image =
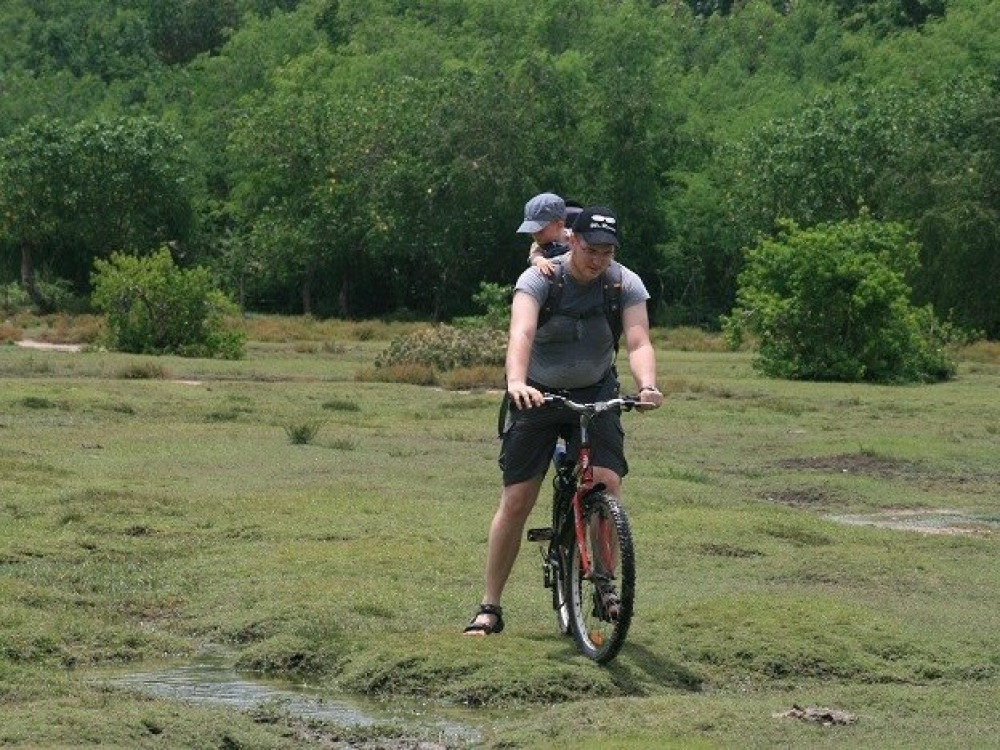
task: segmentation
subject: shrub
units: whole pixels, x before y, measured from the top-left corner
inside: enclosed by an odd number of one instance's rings
[[[910,304],[911,290],[905,277],[917,267],[918,249],[903,225],[874,221],[866,214],[855,220],[801,229],[792,223],[784,225],[777,239],[765,241],[748,254],[747,265],[738,279],[737,306],[722,323],[729,344],[737,347],[747,333],[759,340],[755,367],[766,375],[801,380],[892,382],[938,381],[952,377],[957,367],[945,348],[960,338],[955,328],[939,322],[930,307],[916,308]]]
[[[23,337],[23,331],[18,327],[6,322],[0,323],[0,344],[6,343],[10,343],[18,341]]]
[[[286,424],[285,429],[291,443],[297,445],[308,445],[316,438],[322,426],[322,421],[306,421],[287,425]]]
[[[27,294],[19,283],[15,282],[11,282],[0,287],[0,312],[7,314],[11,314],[18,311],[24,310],[30,307],[30,300]]]
[[[506,357],[506,336],[499,331],[487,328],[456,328],[444,325],[419,329],[396,338],[377,358],[375,364],[380,369],[403,365],[422,365],[440,371],[452,370],[460,367],[489,366],[503,365]]]
[[[51,280],[39,276],[35,281],[35,287],[39,297],[45,301],[46,310],[63,312],[71,314],[82,314],[88,309],[87,300],[74,293],[71,282],[64,279]],[[5,285],[0,285],[0,312],[11,314],[22,311],[37,311],[36,306],[19,282],[11,282]]]
[[[40,319],[46,327],[38,331],[33,337],[39,340],[55,343],[71,343],[90,344],[99,339],[102,331],[103,321],[100,316],[89,314],[68,315],[64,312],[45,316]]]
[[[513,289],[509,286],[486,282],[481,282],[478,292],[472,296],[473,301],[485,310],[484,314],[480,316],[472,316],[456,319],[455,323],[462,327],[482,327],[500,331],[507,331],[510,324],[511,298]]]
[[[244,356],[246,334],[230,325],[229,320],[237,314],[236,306],[214,287],[207,271],[201,267],[184,270],[175,266],[168,250],[164,248],[152,256],[142,258],[116,253],[109,261],[95,260],[93,303],[106,314],[109,348],[127,352],[149,354],[171,353],[191,357],[221,357],[235,360]]]

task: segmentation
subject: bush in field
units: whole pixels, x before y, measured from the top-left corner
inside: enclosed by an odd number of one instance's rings
[[[765,241],[750,253],[738,283],[737,303],[731,315],[723,321],[728,341],[736,347],[748,333],[759,340],[755,367],[766,375],[801,380],[889,382],[940,381],[954,376],[956,366],[945,347],[958,339],[955,329],[938,321],[930,307],[918,308],[910,304],[911,289],[905,277],[918,266],[918,248],[903,225],[879,222],[863,214],[859,219],[801,229],[788,222],[776,239]]]
[[[510,327],[511,299],[513,291],[511,286],[487,282],[481,282],[478,292],[472,296],[472,300],[485,310],[481,315],[456,318],[453,322],[460,327],[483,327],[506,332]]]
[[[422,365],[438,371],[447,371],[462,367],[471,367],[483,365],[504,365],[506,353],[506,333],[488,328],[457,328],[445,325],[422,328],[394,339],[376,360],[375,365],[380,369],[404,365]]]
[[[307,445],[313,442],[322,427],[322,421],[307,421],[303,422],[299,422],[285,426],[285,430],[291,443],[297,445]]]
[[[180,269],[175,265],[168,250],[164,248],[152,256],[142,258],[116,253],[108,260],[95,260],[92,303],[106,314],[108,347],[120,351],[148,354],[175,354],[192,357],[221,357],[229,359],[240,359],[245,353],[245,333],[230,326],[229,321],[239,310],[214,284],[204,268]]]

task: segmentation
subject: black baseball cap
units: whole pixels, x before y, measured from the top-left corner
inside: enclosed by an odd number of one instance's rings
[[[571,230],[576,219],[582,212],[583,208],[581,203],[568,199],[565,202],[566,209],[565,226]]]
[[[609,244],[619,248],[618,227],[618,220],[612,209],[604,206],[590,206],[583,209],[573,222],[573,233],[580,236],[590,245],[604,245]]]

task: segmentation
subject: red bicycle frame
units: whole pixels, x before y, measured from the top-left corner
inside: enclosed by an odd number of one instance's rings
[[[584,578],[591,579],[593,571],[593,564],[586,543],[586,534],[584,528],[583,497],[593,488],[593,469],[590,462],[590,451],[588,431],[588,418],[584,416],[581,420],[581,445],[578,451],[577,462],[578,485],[571,499],[571,504],[573,512],[576,541],[579,549]],[[606,567],[611,567],[613,554],[608,523],[599,523],[596,535],[600,545],[599,553]]]

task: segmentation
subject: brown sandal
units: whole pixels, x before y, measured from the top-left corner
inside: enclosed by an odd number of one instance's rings
[[[481,633],[485,635],[498,634],[504,630],[504,621],[502,615],[502,609],[499,605],[487,604],[482,604],[464,629],[462,634],[477,633]],[[488,623],[477,623],[476,620],[483,615],[487,615],[497,618],[492,624]]]
[[[600,619],[609,622],[613,622],[617,620],[620,611],[621,601],[613,583],[606,578],[595,581],[595,609],[594,614]]]

